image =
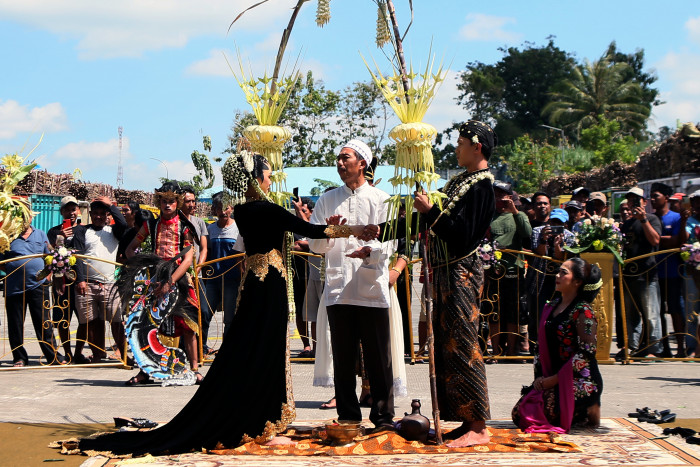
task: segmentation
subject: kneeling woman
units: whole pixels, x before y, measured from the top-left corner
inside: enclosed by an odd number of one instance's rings
[[[535,379],[532,385],[523,389],[523,395],[512,411],[513,421],[523,430],[529,432],[568,432],[572,425],[580,423],[597,426],[600,421],[600,397],[604,386],[595,355],[597,344],[597,321],[591,306],[602,285],[600,269],[579,258],[572,258],[562,264],[556,277],[556,296],[544,308],[539,328],[538,350],[534,362]]]

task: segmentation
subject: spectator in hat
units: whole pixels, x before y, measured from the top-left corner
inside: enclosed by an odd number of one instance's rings
[[[685,335],[686,331],[684,307],[682,303],[683,289],[679,271],[680,263],[680,256],[676,253],[672,254],[661,255],[657,258],[661,305],[661,314],[662,334],[664,338],[664,344],[663,356],[667,358],[673,356],[671,352],[667,338],[665,314],[671,315],[677,348],[676,358],[686,358],[685,343]],[[685,238],[687,220],[689,215],[688,211],[684,216],[669,209],[669,200],[674,193],[671,186],[661,183],[653,183],[650,192],[651,205],[662,224],[659,245],[660,250],[679,248]]]
[[[559,264],[539,257],[534,257],[530,263],[526,279],[526,287],[529,294],[528,309],[528,333],[530,342],[536,342],[540,316],[546,302],[551,299],[555,289],[555,272]],[[572,245],[574,240],[574,234],[566,228],[566,223],[570,220],[567,211],[559,207],[551,211],[546,225],[533,228],[531,237],[532,251],[538,255],[552,257],[559,260],[566,260],[566,253],[563,247]],[[535,350],[530,347],[531,353]]]
[[[481,305],[481,321],[488,325],[493,355],[504,356],[513,356],[517,354],[516,346],[518,338],[519,312],[519,300],[520,292],[524,287],[524,262],[522,256],[511,253],[502,252],[501,267],[489,269],[486,273],[486,280]],[[523,240],[528,240],[533,232],[527,215],[516,208],[512,195],[511,184],[496,179],[493,184],[496,201],[496,215],[490,225],[490,239],[497,242],[498,248],[514,250],[522,250]]]
[[[648,356],[661,355],[661,327],[657,259],[652,255],[641,259],[626,263],[623,271],[625,284],[624,298],[627,324],[627,346],[634,356],[644,357]],[[658,251],[661,232],[661,222],[656,215],[647,215],[645,194],[641,188],[633,187],[625,195],[632,212],[632,216],[623,223],[620,228],[626,239],[624,250],[627,258],[633,258]]]
[[[57,330],[67,359],[72,363],[90,363],[82,354],[82,349],[87,335],[85,326],[79,324],[77,331],[75,354],[71,351],[70,326],[72,313],[77,315],[74,283],[68,283],[62,293],[57,288],[53,288],[53,323]],[[60,201],[60,212],[63,222],[49,229],[47,233],[48,240],[53,249],[63,246],[73,249],[74,230],[85,229],[81,224],[81,213],[77,199],[69,195],[63,197]],[[82,261],[76,258],[78,267]]]
[[[75,231],[74,246],[81,254],[97,259],[85,259],[81,265],[77,267],[76,296],[79,323],[87,327],[88,343],[92,350],[92,362],[96,363],[106,357],[105,344],[105,321],[109,322],[114,340],[118,348],[116,355],[120,358],[126,353],[126,337],[121,312],[121,305],[112,292],[115,279],[115,265],[110,263],[116,261],[119,242],[126,229],[126,222],[120,210],[108,197],[103,196],[97,198],[90,203],[90,214],[91,222],[85,228]],[[108,224],[108,211],[114,221],[113,225]]]
[[[568,222],[566,223],[567,229],[575,233],[579,232],[581,229],[581,219],[583,215],[584,208],[584,204],[576,200],[572,199],[566,203],[564,208],[568,214],[569,218]]]
[[[680,213],[682,212],[681,205],[684,197],[686,197],[684,193],[677,192],[669,197],[669,209],[674,212]]]
[[[519,198],[521,205],[520,210],[524,212],[529,217],[527,218],[531,221],[535,219],[535,214],[534,205],[530,197],[520,196]]]
[[[601,217],[608,217],[608,211],[607,198],[605,194],[601,192],[593,192],[590,196],[589,202],[592,206],[592,214]],[[590,214],[588,210],[588,206],[587,206],[586,212]]]
[[[584,187],[579,187],[573,190],[571,200],[577,201],[583,205],[588,201],[591,193],[590,190]]]

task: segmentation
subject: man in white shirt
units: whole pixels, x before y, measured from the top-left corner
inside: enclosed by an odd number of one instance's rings
[[[117,352],[118,356],[124,355],[126,343],[124,326],[122,320],[119,299],[111,293],[115,279],[115,267],[112,263],[95,260],[84,259],[84,268],[77,267],[76,299],[79,323],[83,324],[87,323],[89,343],[93,352],[92,362],[96,363],[106,356],[105,349],[105,335],[104,320],[109,321],[114,339],[119,348]],[[109,198],[104,196],[96,199],[90,204],[91,223],[84,229],[75,230],[73,244],[76,249],[82,254],[112,262],[116,261],[117,248],[126,228],[126,222],[119,208],[113,204]],[[107,225],[108,213],[111,213],[115,225]]]
[[[326,255],[325,294],[331,337],[338,419],[361,421],[362,415],[356,392],[356,377],[355,370],[361,342],[366,372],[370,381],[372,400],[370,419],[378,429],[393,426],[394,408],[393,378],[390,342],[389,311],[389,285],[388,258],[393,251],[390,243],[383,244],[376,240],[367,242],[351,237],[308,241],[311,251]],[[310,222],[314,224],[324,224],[331,215],[341,215],[348,224],[379,224],[386,221],[389,195],[365,182],[365,172],[372,159],[371,149],[360,140],[350,140],[341,150],[336,160],[338,172],[345,185],[323,194],[316,203]]]

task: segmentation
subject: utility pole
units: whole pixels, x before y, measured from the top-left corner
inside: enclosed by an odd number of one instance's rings
[[[122,139],[123,127],[119,125],[118,130],[118,135],[119,139],[118,140],[119,150],[118,167],[117,180],[116,182],[117,188],[122,188],[123,182],[123,178],[122,155]]]

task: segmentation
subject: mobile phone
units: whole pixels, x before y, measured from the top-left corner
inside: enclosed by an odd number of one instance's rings
[[[72,223],[70,219],[64,219],[62,225],[62,229],[64,230],[68,229],[72,227]]]
[[[637,197],[630,197],[630,199],[628,199],[628,206],[629,206],[631,210],[633,210],[637,207],[640,207],[641,203],[640,204],[640,199]]]
[[[293,195],[294,199],[298,201],[299,199],[299,189],[300,188],[297,187],[293,188]]]
[[[423,190],[419,182],[415,182],[415,190],[420,193],[422,193]]]
[[[552,235],[559,235],[563,234],[564,230],[564,226],[550,226],[550,231]]]
[[[590,200],[586,202],[586,206],[585,208],[587,213],[591,215],[595,214],[595,202],[594,200]]]

